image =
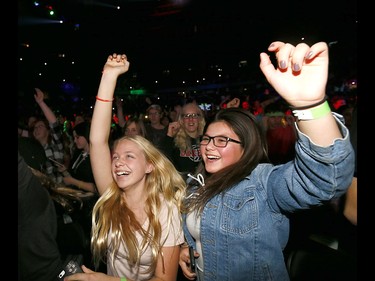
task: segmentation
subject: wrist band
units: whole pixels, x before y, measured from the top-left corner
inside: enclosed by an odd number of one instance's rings
[[[322,104],[327,100],[327,96],[325,96],[322,100],[314,104],[305,106],[297,107],[290,106],[291,109],[294,110],[303,110],[315,107]]]
[[[327,101],[325,101],[325,102],[315,107],[303,110],[294,110],[292,111],[294,116],[298,118],[298,120],[311,120],[320,118],[330,113],[331,111],[330,107]]]
[[[104,102],[113,102],[114,98],[111,100],[103,99],[97,96],[96,95],[96,100]]]
[[[120,281],[127,281],[126,277],[122,277],[121,276]]]

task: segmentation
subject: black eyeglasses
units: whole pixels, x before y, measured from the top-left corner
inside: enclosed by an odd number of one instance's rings
[[[182,118],[186,119],[193,118],[191,119],[196,119],[200,117],[200,114],[196,113],[191,113],[187,114],[182,114]]]
[[[222,148],[227,146],[228,142],[232,142],[240,144],[242,144],[241,142],[228,137],[221,136],[217,136],[211,137],[206,135],[201,137],[200,145],[208,145],[212,138],[214,146]]]

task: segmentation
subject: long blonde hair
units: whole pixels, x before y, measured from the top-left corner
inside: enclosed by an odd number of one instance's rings
[[[130,266],[135,267],[139,266],[139,262],[143,251],[149,245],[152,250],[152,264],[147,272],[155,271],[158,256],[162,255],[161,249],[165,241],[161,241],[162,233],[161,225],[159,220],[162,204],[166,204],[168,211],[168,226],[166,231],[170,232],[172,227],[172,211],[175,205],[181,213],[182,199],[185,195],[186,184],[183,178],[166,156],[162,153],[149,141],[141,136],[125,136],[113,142],[115,147],[124,140],[129,140],[135,143],[143,150],[147,162],[151,163],[154,167],[153,171],[146,175],[145,187],[147,192],[146,207],[146,213],[149,221],[149,225],[148,229],[143,229],[140,223],[137,221],[133,212],[126,204],[122,195],[122,191],[117,185],[114,180],[110,186],[97,201],[93,209],[92,220],[92,230],[91,247],[93,255],[94,267],[98,268],[100,261],[107,261],[108,247],[114,251],[110,252],[112,262],[118,255],[118,250],[122,242],[127,249],[128,255],[127,260]],[[143,241],[139,244],[136,237],[136,232],[142,233]],[[174,231],[179,234],[180,229]]]
[[[184,110],[186,107],[190,107],[192,106],[196,108],[196,113],[200,114],[197,133],[198,133],[198,136],[201,136],[203,132],[206,123],[204,113],[201,109],[195,102],[191,102],[184,105],[178,117],[178,122],[182,123],[183,121],[183,114]],[[183,150],[187,150],[192,147],[191,146],[191,139],[188,134],[183,128],[183,125],[181,125],[181,128],[177,133],[174,138],[174,142],[177,147]]]

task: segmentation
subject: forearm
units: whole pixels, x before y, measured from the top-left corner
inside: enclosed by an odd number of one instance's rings
[[[104,71],[103,73],[97,94],[97,98],[95,105],[92,118],[90,134],[90,142],[92,145],[99,144],[103,145],[107,145],[110,133],[111,124],[112,116],[112,102],[107,102],[113,100],[114,91],[116,86],[117,76],[110,73],[107,75]]]
[[[353,225],[357,225],[357,177],[353,177],[352,183],[347,191],[345,198],[345,202],[344,207],[343,214]]]
[[[79,189],[85,190],[86,191],[95,193],[97,192],[94,183],[82,181],[83,180],[74,179],[74,185]]]
[[[314,144],[324,147],[331,145],[336,139],[344,138],[337,124],[336,120],[331,113],[318,119],[297,121],[297,125],[300,131],[309,137]]]
[[[43,112],[44,115],[49,122],[50,123],[54,123],[58,120],[57,119],[54,113],[47,104],[43,101],[42,101],[38,103],[39,106]]]
[[[118,123],[121,128],[123,128],[124,127],[126,122],[125,120],[123,111],[122,107],[117,107],[117,111]]]
[[[297,127],[298,140],[295,147],[297,156],[294,161],[293,168],[295,170],[291,179],[291,183],[294,189],[298,189],[302,190],[306,189],[309,200],[313,200],[308,203],[310,205],[318,203],[321,200],[330,200],[334,197],[336,198],[345,193],[352,180],[354,169],[354,158],[355,156],[353,148],[350,142],[348,129],[344,126],[341,118],[336,118],[336,122],[343,137],[336,138],[330,145],[323,146],[312,142],[311,136],[304,133]],[[277,175],[275,179],[275,185],[280,186],[279,180],[281,175]],[[316,198],[310,197],[311,194],[316,194]],[[321,134],[326,133],[321,129]],[[281,187],[279,187],[280,192],[283,192]],[[314,201],[318,198],[318,201]]]

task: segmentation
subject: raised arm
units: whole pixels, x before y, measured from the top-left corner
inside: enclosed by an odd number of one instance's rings
[[[322,146],[327,146],[333,143],[335,139],[343,137],[333,116],[326,103],[320,103],[325,100],[326,92],[326,87],[328,76],[328,67],[329,63],[328,46],[325,42],[320,42],[310,46],[304,43],[301,43],[295,46],[285,42],[275,41],[268,47],[268,51],[275,53],[277,61],[277,67],[275,68],[271,61],[270,57],[265,53],[260,53],[260,67],[267,80],[274,88],[297,112],[301,117],[297,119],[297,124],[300,131],[308,136],[316,144]],[[312,112],[313,117],[309,116]]]
[[[128,71],[129,67],[129,63],[125,54],[119,55],[115,54],[108,56],[107,60],[104,66],[100,83],[97,95],[91,123],[90,136],[90,158],[94,177],[97,188],[100,195],[106,190],[113,180],[111,168],[111,154],[109,144],[109,140],[112,116],[112,103],[117,80],[120,75]]]
[[[123,111],[123,103],[120,97],[115,97],[117,111],[118,123],[121,128],[124,128],[126,122]]]
[[[57,120],[56,116],[49,106],[44,102],[44,92],[38,88],[35,88],[36,93],[34,96],[35,100],[43,112],[44,115],[50,124],[53,124],[58,121]]]

